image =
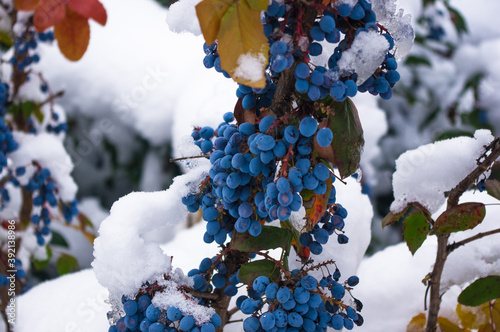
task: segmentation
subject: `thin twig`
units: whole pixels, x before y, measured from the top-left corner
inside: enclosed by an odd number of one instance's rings
[[[192,159],[207,158],[211,156],[207,154],[207,155],[194,156],[184,157],[173,159],[168,160],[172,163],[173,162],[185,160]]]
[[[491,235],[495,234],[500,233],[500,228],[486,232],[479,233],[475,235],[458,242],[455,242],[447,246],[448,253],[450,253],[461,246],[462,246],[468,243],[482,238]]]
[[[205,292],[200,292],[195,290],[191,290],[190,288],[189,293],[192,295],[196,297],[199,297],[214,300],[218,300],[219,298],[219,296],[217,294]]]
[[[234,307],[228,311],[228,318],[231,318],[232,315],[239,311],[239,308],[238,307]]]

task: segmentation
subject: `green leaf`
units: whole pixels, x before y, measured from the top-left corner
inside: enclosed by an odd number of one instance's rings
[[[430,224],[428,223],[428,219],[424,212],[419,209],[413,209],[413,212],[405,219],[403,233],[405,241],[413,256],[425,240],[430,230]]]
[[[464,18],[460,12],[456,9],[452,7],[446,2],[445,3],[445,4],[450,14],[450,17],[452,21],[459,36],[468,32],[468,29],[467,24]]]
[[[463,203],[449,209],[442,213],[435,222],[431,234],[441,235],[472,229],[482,222],[486,213],[486,209],[484,203]]]
[[[425,66],[432,67],[432,63],[427,58],[413,55],[410,55],[406,58],[405,63],[406,65],[411,66]]]
[[[487,190],[487,193],[497,199],[500,200],[500,181],[496,180],[486,180],[485,182]]]
[[[478,306],[486,302],[496,299],[500,298],[500,276],[487,276],[487,277],[479,279],[475,281],[464,290],[458,297],[458,302],[464,305],[471,306]]]
[[[233,236],[231,243],[231,248],[241,251],[248,252],[252,252],[271,249],[282,248],[289,251],[293,237],[291,232],[282,228],[270,226],[263,226],[260,235],[256,237],[252,236],[247,232],[243,233],[238,233]]]
[[[47,259],[43,260],[39,260],[33,259],[33,264],[36,270],[40,270],[39,271],[43,269],[49,264],[51,259],[53,255],[52,251],[50,247],[51,246],[46,246]]]
[[[364,144],[363,131],[359,118],[357,109],[349,98],[342,102],[333,102],[331,105],[335,113],[329,117],[328,126],[333,131],[333,139],[330,147],[320,148],[316,141],[314,146],[319,155],[329,161],[338,168],[342,179],[354,174],[360,167],[360,159]]]
[[[267,276],[271,280],[277,279],[280,275],[280,269],[272,262],[268,260],[258,260],[242,265],[239,271],[238,278],[245,284],[249,284],[253,283],[254,279],[260,276]]]
[[[297,246],[297,251],[299,250],[301,246],[300,243],[300,234],[298,230],[291,224],[289,220],[284,220],[286,221],[281,221],[280,224],[282,228],[287,230],[291,232],[293,238],[292,240],[293,244]],[[289,247],[287,252],[288,253],[290,248]]]
[[[61,276],[62,275],[70,273],[70,272],[79,270],[79,266],[78,262],[76,258],[68,254],[62,254],[58,259],[56,263],[56,267],[59,275]]]
[[[69,245],[65,238],[58,232],[53,230],[52,231],[52,236],[51,240],[49,244],[51,245],[58,246],[64,248],[69,248]]]

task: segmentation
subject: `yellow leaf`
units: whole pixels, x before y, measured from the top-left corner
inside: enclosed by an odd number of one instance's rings
[[[81,16],[70,9],[66,7],[66,15],[64,19],[55,25],[54,34],[56,40],[57,40],[60,51],[66,58],[72,61],[78,61],[83,56],[87,49],[90,38],[90,29],[88,21],[88,18]]]
[[[464,330],[465,329],[461,328],[454,323],[447,319],[443,317],[438,317],[437,321],[438,323],[438,325],[442,331],[447,332],[464,332]]]
[[[268,5],[269,2],[266,0],[247,0],[249,4],[252,9],[261,11],[267,9]]]
[[[499,300],[495,300],[490,306],[490,302],[481,305],[486,316],[488,321],[487,324],[479,329],[478,332],[495,332],[491,323],[493,323],[497,330],[500,325],[500,302]]]
[[[426,314],[425,316],[424,312],[413,317],[412,319],[407,326],[406,332],[423,332],[425,327],[426,321]]]
[[[196,11],[197,15],[203,35],[207,44],[208,45],[212,44],[217,38],[219,32],[221,21],[224,15],[232,4],[233,4],[233,0],[202,0],[196,7]]]
[[[469,329],[479,329],[485,326],[488,321],[488,317],[485,311],[485,306],[484,304],[480,306],[476,307],[471,307],[462,305],[459,303],[456,308],[456,312],[460,320],[463,327]]]
[[[221,62],[222,69],[229,73],[232,78],[237,82],[251,87],[262,88],[266,86],[265,74],[265,69],[267,65],[269,48],[267,39],[264,34],[262,24],[260,20],[260,10],[252,9],[249,3],[245,0],[238,0],[232,4],[224,15],[220,23],[220,29],[217,37],[218,41],[218,50]]]

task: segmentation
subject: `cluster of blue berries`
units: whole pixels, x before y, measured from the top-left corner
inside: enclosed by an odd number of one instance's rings
[[[14,43],[14,55],[11,57],[10,62],[18,71],[23,71],[32,64],[40,62],[40,58],[39,54],[34,52],[38,46],[38,42],[52,42],[54,39],[54,35],[52,31],[36,33],[33,29],[28,30],[19,37],[18,37]]]
[[[193,278],[194,284],[193,289],[202,292],[210,292],[216,289],[222,289],[227,296],[232,297],[237,294],[237,290],[236,285],[240,283],[237,273],[230,276],[227,275],[227,267],[224,262],[216,257],[211,259],[207,257],[202,260],[198,269],[193,269],[189,271],[187,275]],[[199,298],[199,304],[205,304],[205,299]]]
[[[360,280],[355,276],[350,277],[345,284],[340,284],[330,276],[322,279],[319,283],[312,275],[299,275],[298,269],[291,272],[292,278],[288,283],[278,283],[272,282],[265,276],[257,277],[254,281],[249,296],[240,296],[237,300],[237,306],[242,312],[251,316],[244,320],[243,327],[245,332],[270,331],[282,330],[291,331],[304,331],[308,332],[323,331],[328,327],[338,330],[345,328],[349,330],[353,328],[354,324],[359,325],[363,324],[363,318],[359,313],[361,306],[356,302],[356,307],[346,305],[342,301],[347,289],[352,289]],[[267,303],[267,311],[263,309]]]
[[[220,58],[217,52],[217,43],[214,43],[210,45],[207,45],[206,42],[203,46],[203,47],[205,54],[203,61],[204,66],[208,69],[213,68],[218,72],[223,74],[226,78],[230,78],[230,76],[226,71],[221,68]]]
[[[216,313],[212,315],[210,321],[199,325],[193,317],[189,315],[185,315],[180,309],[174,306],[167,307],[167,310],[162,310],[151,303],[155,294],[163,290],[156,285],[147,285],[144,289],[140,291],[135,299],[130,299],[122,298],[123,309],[125,316],[118,319],[116,323],[109,328],[108,332],[176,332],[180,331],[199,332],[215,332],[215,329],[220,326],[222,322],[220,316]]]
[[[234,229],[240,234],[247,232],[253,236],[258,236],[264,223],[279,219],[284,221],[290,218],[292,212],[299,210],[303,203],[301,192],[306,189],[317,195],[326,195],[328,190],[329,209],[322,218],[324,232],[318,229],[319,225],[310,225],[307,230],[320,240],[302,242],[307,248],[312,243],[312,253],[319,254],[327,240],[322,235],[333,235],[335,230],[342,231],[347,213],[345,209],[335,203],[336,199],[334,183],[335,179],[328,165],[316,158],[314,152],[314,141],[323,147],[331,144],[333,136],[331,128],[320,128],[317,120],[311,116],[305,116],[295,125],[298,119],[280,120],[273,116],[264,116],[257,125],[249,123],[231,124],[234,119],[232,113],[225,113],[223,122],[215,130],[210,127],[196,128],[192,136],[202,152],[207,153],[212,165],[208,176],[198,193],[192,193],[181,199],[191,213],[201,208],[206,225],[205,242],[223,244]],[[347,236],[338,231],[338,243],[347,243]]]

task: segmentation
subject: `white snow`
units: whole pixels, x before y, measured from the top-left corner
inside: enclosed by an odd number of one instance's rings
[[[17,297],[17,316],[15,328],[16,332],[43,331],[71,331],[78,332],[106,331],[110,328],[106,314],[111,308],[105,301],[108,296],[108,291],[98,283],[92,270],[85,270],[80,272],[67,275],[54,280],[43,283],[35,287],[25,294]]]
[[[185,315],[192,316],[195,320],[197,325],[201,325],[208,322],[215,312],[215,309],[197,304],[197,300],[179,290],[178,288],[182,283],[170,280],[162,284],[166,288],[158,293],[157,292],[152,300],[152,302],[155,306],[163,310],[167,310],[171,305],[177,308]]]
[[[150,233],[164,232],[169,233],[175,230],[176,225],[183,222],[188,214],[180,199],[191,191],[195,191],[196,187],[206,175],[207,169],[201,167],[177,178],[167,191],[147,193],[143,192],[136,192],[123,197],[114,204],[110,212],[110,216],[103,221],[99,230],[99,236],[94,243],[94,253],[95,259],[92,264],[99,282],[110,290],[110,299],[117,304],[122,295],[130,297],[134,295],[144,282],[162,279],[162,275],[171,271],[171,257],[164,254],[157,243],[143,239]]]
[[[388,331],[405,331],[407,325],[413,316],[424,312],[424,298],[426,286],[421,282],[432,269],[436,253],[437,245],[436,236],[430,236],[413,257],[404,243],[389,247],[364,260],[359,267],[358,274],[360,281],[359,285],[355,287],[356,294],[365,306],[361,313],[365,320],[365,324],[357,331],[383,332]],[[475,279],[489,275],[500,275],[500,263],[497,259],[500,255],[500,234],[495,234],[470,243],[456,250],[449,255],[444,268],[442,278],[442,292],[445,292],[442,301],[440,315],[453,321],[456,317],[454,313],[457,303],[457,297],[464,288]],[[449,244],[498,227],[497,217],[499,206],[487,206],[486,217],[482,223],[472,230],[454,233],[450,237]],[[470,202],[482,202],[486,204],[497,204],[498,200],[484,193],[475,193],[468,191],[462,197],[459,203]],[[436,219],[444,210],[444,206],[432,216]]]
[[[169,8],[167,12],[167,17],[166,21],[170,30],[177,33],[189,32],[197,36],[201,34],[201,29],[195,11],[195,6],[202,0],[181,0],[173,3]]]
[[[356,35],[350,49],[342,53],[342,57],[338,62],[339,71],[342,77],[354,72],[358,74],[357,84],[360,85],[369,78],[382,63],[389,48],[389,44],[386,38],[375,31],[371,30],[372,31],[362,31]]]
[[[237,61],[237,67],[234,73],[234,77],[238,79],[247,80],[251,82],[257,82],[264,79],[264,71],[267,65],[266,61],[266,57],[261,53],[253,54],[247,54],[249,53],[240,55]]]
[[[31,165],[32,161],[38,162],[41,166],[50,170],[51,176],[57,184],[60,198],[64,201],[69,202],[75,198],[77,187],[70,173],[73,169],[73,164],[70,157],[64,147],[61,140],[54,135],[43,132],[35,135],[16,131],[13,134],[15,139],[19,144],[19,148],[9,155],[13,163],[13,167],[26,166]]]
[[[410,202],[419,202],[433,214],[445,201],[445,193],[453,188],[473,170],[478,166],[476,161],[484,152],[484,147],[494,139],[489,130],[477,130],[473,138],[465,137],[460,137],[422,146],[415,150],[408,151],[401,155],[396,162],[396,171],[393,177],[393,184],[395,201],[391,204],[391,212],[401,212]]]

